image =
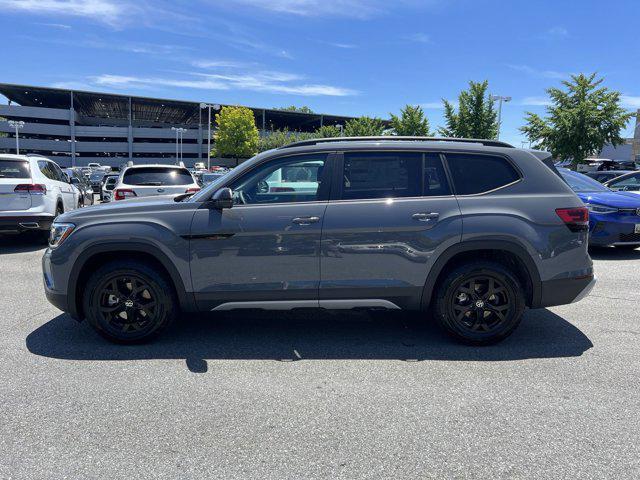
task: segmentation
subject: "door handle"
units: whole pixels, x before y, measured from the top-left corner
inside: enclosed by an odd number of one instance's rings
[[[412,215],[412,219],[424,222],[427,222],[433,220],[437,220],[439,217],[439,213],[433,212],[429,212],[431,213],[416,213]]]
[[[293,218],[292,223],[300,225],[309,225],[313,223],[317,223],[320,219],[320,217],[316,216],[306,216],[304,217],[297,217]]]

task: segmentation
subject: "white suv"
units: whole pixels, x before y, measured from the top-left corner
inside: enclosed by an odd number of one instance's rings
[[[53,219],[58,215],[78,207],[81,200],[80,192],[76,187],[69,183],[69,179],[57,164],[45,157],[34,155],[24,155],[0,154],[0,233],[18,233],[30,230],[43,230],[48,232]]]
[[[121,174],[113,191],[112,200],[123,200],[138,197],[192,193],[199,191],[200,187],[187,168],[178,166],[157,164],[159,165],[141,165],[128,167]]]

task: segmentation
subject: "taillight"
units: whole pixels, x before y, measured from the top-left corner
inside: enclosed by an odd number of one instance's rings
[[[21,192],[28,193],[32,195],[46,195],[46,186],[42,184],[20,184],[15,187],[14,192]]]
[[[573,208],[562,208],[556,209],[556,213],[563,221],[568,228],[573,232],[588,231],[589,225],[589,210],[585,207],[575,207]]]
[[[136,197],[137,195],[133,190],[129,189],[116,189],[114,195],[115,200],[124,200],[128,198]]]
[[[199,187],[193,187],[191,188],[187,188],[185,192],[185,193],[189,194],[190,193],[195,193],[201,190],[200,189]]]

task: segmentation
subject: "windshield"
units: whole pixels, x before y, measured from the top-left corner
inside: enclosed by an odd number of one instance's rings
[[[194,182],[192,175],[187,169],[175,168],[142,167],[140,168],[130,169],[125,172],[123,178],[123,184],[132,185],[145,186],[143,185],[158,186],[188,185]]]
[[[560,173],[565,180],[574,191],[579,193],[586,192],[609,192],[610,190],[595,180],[585,175],[576,172],[565,170],[561,170]]]
[[[30,175],[29,163],[25,161],[4,160],[0,159],[0,178],[30,178],[31,174]]]

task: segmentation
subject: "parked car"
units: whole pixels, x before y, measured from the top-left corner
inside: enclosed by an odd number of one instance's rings
[[[598,171],[615,170],[619,168],[614,160],[608,159],[604,159],[593,158],[589,159],[586,159],[584,163],[579,163],[577,166],[577,171],[583,173],[591,171]]]
[[[197,170],[206,170],[206,166],[204,162],[196,162],[194,165],[194,169]]]
[[[26,155],[0,154],[0,233],[18,233],[31,230],[48,231],[55,217],[61,214],[75,209],[81,205],[80,192],[75,186],[71,185],[68,177],[56,163],[42,156]]]
[[[93,170],[94,169],[98,169],[102,168],[100,163],[95,162],[91,162],[87,164],[88,167]]]
[[[252,308],[269,309],[319,308],[336,309],[370,308],[433,311],[437,322],[454,337],[471,344],[487,344],[505,339],[520,323],[525,307],[538,308],[575,302],[587,295],[596,281],[588,251],[588,210],[555,169],[548,153],[518,149],[499,141],[450,139],[436,141],[410,137],[366,137],[302,141],[261,153],[194,195],[146,198],[65,214],[56,221],[42,262],[48,301],[78,319],[85,318],[105,338],[124,344],[146,340],[164,329],[181,312],[205,312]],[[274,173],[314,164],[316,188],[297,191],[265,190],[262,186]],[[125,181],[131,190],[152,181],[143,169]]]
[[[94,205],[94,196],[93,189],[88,179],[83,175],[81,171],[77,169],[70,168],[65,170],[65,172],[70,179],[72,185],[73,185],[79,190],[80,196],[80,206]]]
[[[105,176],[104,172],[100,170],[92,172],[89,177],[90,184],[91,184],[94,194],[100,194],[103,184],[103,180]]]
[[[189,193],[194,193],[200,190],[200,187],[189,171],[185,167],[166,165],[139,165],[126,168],[121,175],[114,190],[113,200],[123,200],[138,197]]]
[[[606,182],[605,185],[612,190],[617,191],[622,191],[635,193],[640,195],[640,172],[636,171],[637,172],[630,172],[624,175],[615,178]]]
[[[627,173],[631,172],[627,170],[610,170],[608,171],[598,171],[586,172],[585,174],[591,178],[601,183],[604,183],[608,181],[616,178]]]
[[[562,168],[559,172],[588,208],[590,213],[589,217],[590,245],[599,247],[612,246],[622,249],[634,249],[640,247],[640,195],[623,192],[615,192],[589,177],[585,175]]]
[[[224,173],[205,173],[202,175],[201,182],[202,186],[205,186],[217,180],[223,176],[224,176]]]
[[[112,197],[113,191],[118,181],[119,175],[118,173],[114,174],[109,174],[104,176],[101,193],[101,202],[106,203],[110,202],[113,198]]]

